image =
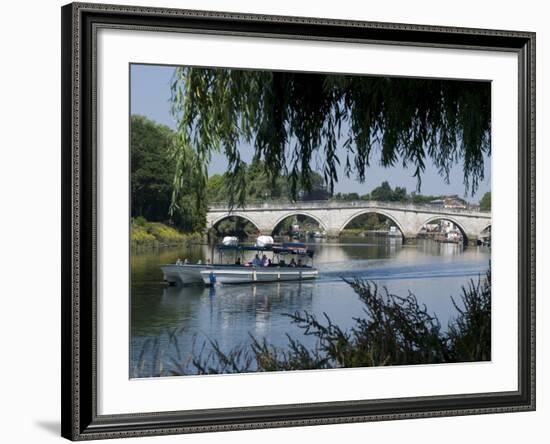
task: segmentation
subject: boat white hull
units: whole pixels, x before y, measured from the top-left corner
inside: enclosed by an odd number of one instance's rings
[[[298,281],[313,279],[318,278],[318,271],[313,268],[295,268],[287,267],[283,268],[275,267],[255,268],[257,267],[244,267],[236,269],[223,269],[214,266],[207,270],[202,270],[200,274],[205,285],[226,284],[258,283],[265,282]]]
[[[209,268],[211,266],[205,265],[192,264],[184,265],[178,265],[173,264],[169,265],[160,266],[164,274],[164,280],[170,284],[181,284],[185,285],[196,284],[202,284],[203,280],[200,272]]]

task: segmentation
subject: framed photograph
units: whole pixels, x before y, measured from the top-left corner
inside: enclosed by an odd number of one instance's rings
[[[62,7],[62,436],[76,440],[523,411],[535,409],[535,34],[527,32],[443,27],[75,3]]]

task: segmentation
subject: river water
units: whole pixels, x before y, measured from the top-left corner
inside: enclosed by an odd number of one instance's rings
[[[194,372],[181,363],[188,362],[192,350],[195,354],[204,344],[207,353],[210,341],[216,341],[223,352],[251,343],[250,335],[283,348],[288,344],[287,334],[309,346],[314,346],[314,338],[307,336],[284,314],[306,311],[321,317],[325,312],[334,323],[343,328],[352,327],[354,317],[361,316],[363,308],[357,295],[342,278],[361,278],[371,280],[395,294],[405,296],[410,291],[438,317],[443,327],[457,314],[450,297],[460,300],[461,288],[485,273],[489,266],[490,252],[486,247],[464,247],[458,244],[438,243],[432,240],[419,240],[414,244],[402,244],[401,239],[380,237],[365,237],[313,242],[307,246],[315,251],[315,265],[319,271],[319,279],[300,283],[265,283],[256,285],[169,287],[163,283],[160,265],[174,262],[179,257],[205,261],[211,254],[211,247],[199,245],[132,254],[130,365],[130,377],[146,377],[154,374],[152,368],[172,369],[176,361],[185,367],[186,374]]]

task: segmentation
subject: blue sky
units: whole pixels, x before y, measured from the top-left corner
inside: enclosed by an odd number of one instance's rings
[[[131,68],[131,113],[145,116],[155,121],[175,129],[176,123],[170,112],[170,81],[174,70],[173,66],[139,65],[133,64]],[[338,171],[339,180],[335,187],[335,192],[356,192],[360,194],[365,194],[381,184],[386,179],[393,187],[398,186],[405,187],[409,192],[416,190],[416,178],[412,177],[413,169],[405,169],[400,166],[386,168],[379,166],[373,161],[367,173],[367,177],[365,183],[359,183],[354,177],[346,178],[343,172],[343,166]],[[448,195],[457,194],[473,202],[478,201],[486,191],[490,191],[491,176],[490,171],[490,158],[485,158],[485,177],[474,196],[464,196],[465,190],[463,179],[462,165],[456,164],[451,171],[449,185],[445,182],[429,159],[422,177],[421,193],[431,195]],[[222,154],[215,154],[209,167],[209,175],[225,172],[227,162]],[[244,160],[250,160],[253,153],[252,147],[243,142],[241,149],[241,155]],[[342,148],[339,157],[344,165],[345,153]]]

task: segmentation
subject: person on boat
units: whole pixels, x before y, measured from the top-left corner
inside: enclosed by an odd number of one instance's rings
[[[292,258],[289,264],[290,267],[296,267],[296,263],[294,259],[295,258]]]
[[[182,265],[182,263],[181,258],[178,257],[176,261],[176,265]]]
[[[261,262],[261,266],[265,267],[268,266],[268,259],[266,255],[264,254],[262,257]]]
[[[202,260],[200,258],[197,262],[198,265],[201,265],[202,264]]]
[[[279,266],[281,267],[285,267],[286,265],[286,263],[284,259],[280,259],[279,262]]]
[[[298,259],[298,261],[297,266],[299,267],[303,267],[302,259]]]
[[[187,265],[189,262],[187,258],[185,258],[183,262],[184,265]]]
[[[255,266],[261,266],[262,264],[261,260],[258,254],[256,254],[252,262],[252,265]]]
[[[239,257],[238,256],[235,262],[235,265],[241,265],[241,258]]]

